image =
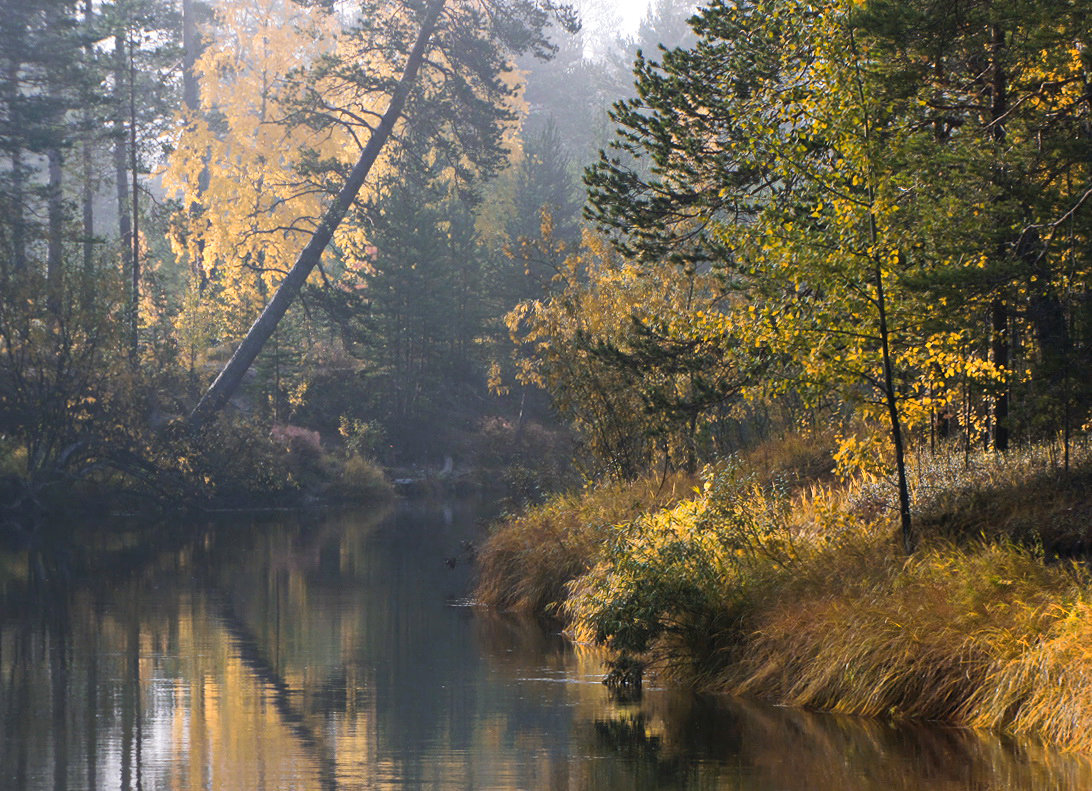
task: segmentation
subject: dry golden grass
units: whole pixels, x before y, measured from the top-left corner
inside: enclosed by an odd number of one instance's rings
[[[1049,554],[1087,546],[1092,489],[1085,484],[1092,469],[1089,453],[1078,456],[1068,476],[1044,463],[1041,450],[1016,453],[1002,460],[976,459],[970,467],[936,464],[915,473],[921,510],[922,549],[909,559],[898,552],[894,516],[886,489],[874,482],[814,487],[800,496],[791,512],[799,563],[780,577],[763,576],[745,640],[736,661],[713,684],[797,706],[868,716],[927,719],[1044,738],[1070,749],[1092,752],[1092,579],[1084,565]]]
[[[780,480],[789,486],[794,487],[831,479],[835,465],[833,455],[836,440],[832,432],[820,432],[800,433],[793,432],[764,442],[743,454],[742,460],[759,480],[767,481]]]
[[[1092,453],[1087,442],[1075,447],[1068,474],[1053,465],[1049,449],[1023,449],[1004,456],[940,456],[918,459],[912,474],[921,548],[910,558],[901,553],[893,488],[880,480],[771,486],[762,478],[793,454],[774,448],[755,474],[727,487],[709,483],[696,497],[685,480],[668,496],[652,495],[648,484],[603,488],[558,499],[513,521],[493,537],[483,556],[481,599],[493,605],[567,614],[571,631],[633,654],[633,646],[650,645],[640,661],[692,685],[750,694],[789,705],[867,716],[924,719],[1042,738],[1070,749],[1092,753],[1092,574],[1083,563],[1092,542]],[[628,627],[633,617],[656,619],[650,629]],[[573,597],[558,610],[567,582]]]
[[[499,524],[478,554],[479,581],[474,595],[480,602],[492,607],[529,613],[554,615],[565,596],[566,584],[597,562],[602,543],[610,527],[664,507],[692,494],[696,482],[689,475],[675,474],[662,479],[655,477],[628,483],[610,483],[578,492],[559,495]]]

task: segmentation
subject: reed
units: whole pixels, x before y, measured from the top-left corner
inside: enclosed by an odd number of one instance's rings
[[[790,704],[871,716],[890,715],[968,723],[973,695],[994,677],[994,667],[1015,658],[1050,632],[1056,620],[1080,599],[1083,580],[1076,566],[1047,566],[1031,551],[1007,543],[984,544],[963,548],[939,545],[901,564],[893,557],[872,560],[862,553],[824,560],[824,578],[818,579],[814,569],[801,569],[802,579],[787,581],[755,616],[744,658],[724,680],[740,691],[754,692]]]

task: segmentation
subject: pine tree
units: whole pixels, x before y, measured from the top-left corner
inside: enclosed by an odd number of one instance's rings
[[[302,287],[354,201],[389,140],[398,141],[399,121],[404,115],[412,120],[415,134],[427,134],[442,163],[451,168],[458,188],[472,190],[475,177],[494,172],[504,163],[503,129],[513,116],[507,104],[514,91],[502,80],[509,52],[534,51],[547,55],[550,48],[541,31],[552,13],[566,14],[550,2],[513,1],[494,7],[486,2],[446,6],[445,0],[433,0],[420,10],[408,3],[364,4],[354,33],[344,38],[349,51],[321,62],[300,86],[300,117],[316,129],[340,126],[360,141],[360,157],[350,170],[333,162],[330,185],[342,184],[308,243],[231,360],[190,416],[191,426],[198,426],[224,405]],[[362,67],[377,58],[374,69]]]

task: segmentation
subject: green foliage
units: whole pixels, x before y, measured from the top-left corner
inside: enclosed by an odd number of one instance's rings
[[[367,457],[354,453],[344,460],[338,473],[326,493],[336,499],[356,502],[371,503],[381,502],[392,497],[394,492],[390,482],[383,470],[379,465]]]
[[[382,426],[375,422],[355,419],[342,416],[339,422],[339,433],[343,439],[347,453],[350,457],[354,456],[373,457],[385,442],[385,436]]]
[[[762,362],[741,356],[737,328],[722,320],[722,294],[714,277],[678,267],[659,272],[619,258],[604,240],[588,234],[580,248],[569,253],[551,235],[525,247],[522,254],[532,257],[537,249],[558,261],[550,296],[521,303],[505,318],[513,339],[523,350],[519,381],[541,385],[550,391],[558,408],[575,425],[599,471],[623,478],[637,476],[660,456],[666,464],[696,472],[701,431],[739,398],[742,388]]]
[[[619,654],[624,661],[654,652],[662,668],[692,661],[703,666],[689,668],[689,673],[710,673],[729,661],[755,604],[750,600],[762,587],[759,581],[770,572],[789,568],[799,560],[786,517],[789,499],[777,484],[762,484],[732,461],[708,472],[701,495],[670,508],[615,526],[605,551],[594,568],[572,582],[565,608],[578,634]]]
[[[714,276],[721,295],[714,310],[701,303],[677,310],[684,317],[718,316],[698,330],[708,338],[726,337],[762,375],[742,378],[743,394],[751,399],[798,398],[812,408],[827,408],[868,430],[840,450],[840,464],[881,459],[904,476],[907,440],[944,419],[945,430],[960,429],[968,445],[986,431],[1001,450],[1017,426],[1030,435],[1069,434],[1082,423],[1090,402],[1073,375],[1089,350],[1083,316],[1089,279],[1085,261],[1088,214],[1087,135],[1088,107],[1077,98],[1087,70],[1086,21],[1067,6],[1000,3],[941,13],[930,3],[813,4],[773,0],[748,5],[713,4],[694,18],[695,43],[636,62],[637,97],[615,105],[616,139],[586,175],[592,218],[627,263],[667,280],[681,266]],[[656,357],[626,352],[635,372],[656,380]],[[559,353],[575,361],[591,356],[558,332]],[[900,482],[903,530],[912,545],[907,485]],[[891,451],[874,453],[884,434]],[[656,410],[668,415],[670,402],[659,401]]]
[[[4,298],[0,300],[0,434],[23,449],[25,456],[22,473],[27,493],[34,500],[46,489],[53,489],[91,469],[125,454],[139,440],[139,430],[131,425],[133,412],[139,409],[146,391],[116,351],[123,346],[119,317],[121,299],[111,300],[123,293],[119,282],[105,275],[100,280],[96,303],[83,300],[84,289],[68,289],[58,302],[44,298],[44,282],[28,273],[6,279]]]
[[[430,168],[420,168],[418,158],[433,159],[436,151],[415,151],[399,164],[398,175],[382,185],[375,200],[362,213],[372,226],[369,240],[374,249],[362,277],[367,313],[362,318],[368,328],[360,352],[368,361],[361,383],[370,394],[370,404],[363,416],[380,422],[394,445],[420,455],[440,453],[445,443],[440,439],[449,426],[452,414],[484,386],[476,341],[483,331],[482,266],[485,255],[476,234],[469,206],[452,193],[456,185],[444,176],[442,161]]]

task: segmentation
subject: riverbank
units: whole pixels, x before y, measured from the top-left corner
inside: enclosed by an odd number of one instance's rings
[[[634,683],[642,668],[691,687],[748,694],[782,704],[867,716],[934,720],[1046,739],[1065,748],[1092,752],[1092,578],[1084,563],[1092,530],[1092,453],[1086,443],[1073,451],[1068,473],[1048,447],[1011,452],[1003,458],[944,453],[917,458],[913,474],[918,549],[910,558],[901,553],[890,487],[878,479],[838,483],[810,462],[801,476],[754,458],[711,470],[696,490],[656,488],[655,480],[558,498],[502,525],[482,550],[478,596],[484,603],[559,616],[575,640],[598,643],[613,650],[615,681]]]
[[[530,421],[522,425],[496,418],[460,434],[458,443],[437,446],[436,453],[426,458],[385,458],[361,438],[359,427],[324,436],[314,429],[290,424],[267,424],[238,415],[219,417],[195,435],[176,422],[151,433],[139,444],[91,443],[73,448],[62,463],[45,464],[24,445],[0,435],[0,543],[8,534],[17,542],[44,523],[124,514],[205,513],[226,509],[249,510],[384,503],[400,496],[412,499],[488,495],[510,505],[543,500],[544,492],[562,489],[571,479],[566,432]]]

